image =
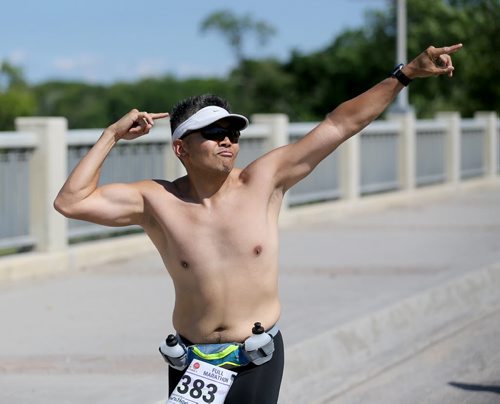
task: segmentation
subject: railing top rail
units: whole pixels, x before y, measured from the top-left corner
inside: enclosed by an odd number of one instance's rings
[[[265,124],[261,124],[251,123],[244,131],[241,135],[245,138],[265,138],[269,136],[270,136],[269,127],[269,126]]]
[[[316,126],[320,123],[318,122],[295,122],[289,124],[289,134],[292,136],[304,136]]]
[[[461,121],[460,125],[461,129],[477,130],[481,130],[485,128],[486,126],[486,122],[482,120],[476,119],[467,118],[467,119],[462,118]]]
[[[74,129],[68,130],[68,134],[67,138],[69,146],[90,146],[94,145],[103,132],[103,129]],[[170,137],[165,132],[164,128],[153,128],[149,134],[130,141],[133,143],[170,143]]]
[[[361,131],[365,135],[377,135],[389,133],[397,133],[399,130],[399,126],[400,124],[396,121],[385,121],[382,120],[373,122],[368,126]],[[295,122],[289,124],[289,134],[292,136],[301,136],[305,135],[321,122]]]
[[[38,144],[38,140],[37,136],[33,133],[29,132],[22,132],[13,131],[9,132],[0,132],[0,149],[28,149],[35,148]]]
[[[415,122],[417,132],[418,131],[429,131],[433,132],[438,131],[446,131],[447,127],[447,125],[446,121],[440,120],[435,120],[427,119],[425,120],[416,120],[416,124]]]
[[[400,122],[396,120],[379,120],[373,122],[363,129],[362,129],[361,133],[368,136],[372,135],[389,134],[387,133],[394,134],[398,134],[400,130]]]

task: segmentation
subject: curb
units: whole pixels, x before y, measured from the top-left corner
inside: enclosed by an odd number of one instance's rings
[[[286,364],[280,399],[282,403],[296,402],[321,403],[331,403],[333,399],[380,373],[389,367],[405,359],[465,326],[479,317],[500,307],[500,262],[483,269],[475,271],[417,294],[388,307],[316,336],[302,343],[291,346],[286,352]]]
[[[63,251],[43,253],[39,252],[30,252],[8,256],[0,257],[0,282],[17,281],[47,277],[59,274],[69,273],[87,267],[98,266],[112,262],[129,259],[144,254],[156,253],[154,246],[145,234],[134,234],[103,240],[94,241],[73,245]]]

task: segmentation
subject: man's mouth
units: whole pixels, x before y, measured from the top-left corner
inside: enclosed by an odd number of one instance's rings
[[[227,150],[223,150],[219,152],[218,151],[218,155],[225,157],[232,157],[233,155],[233,154],[231,151]]]

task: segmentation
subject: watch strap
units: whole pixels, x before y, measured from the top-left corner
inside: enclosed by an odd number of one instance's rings
[[[398,65],[397,65],[391,73],[391,76],[395,78],[402,84],[407,87],[409,83],[410,84],[412,80],[405,75],[402,71],[403,66],[405,65],[402,63]]]

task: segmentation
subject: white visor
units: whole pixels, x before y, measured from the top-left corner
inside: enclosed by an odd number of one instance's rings
[[[237,130],[242,130],[249,126],[249,121],[245,116],[237,114],[232,114],[223,108],[216,106],[208,106],[199,110],[176,128],[172,135],[172,141],[180,138],[187,133],[199,129],[203,128],[223,118],[230,118],[234,126]]]

